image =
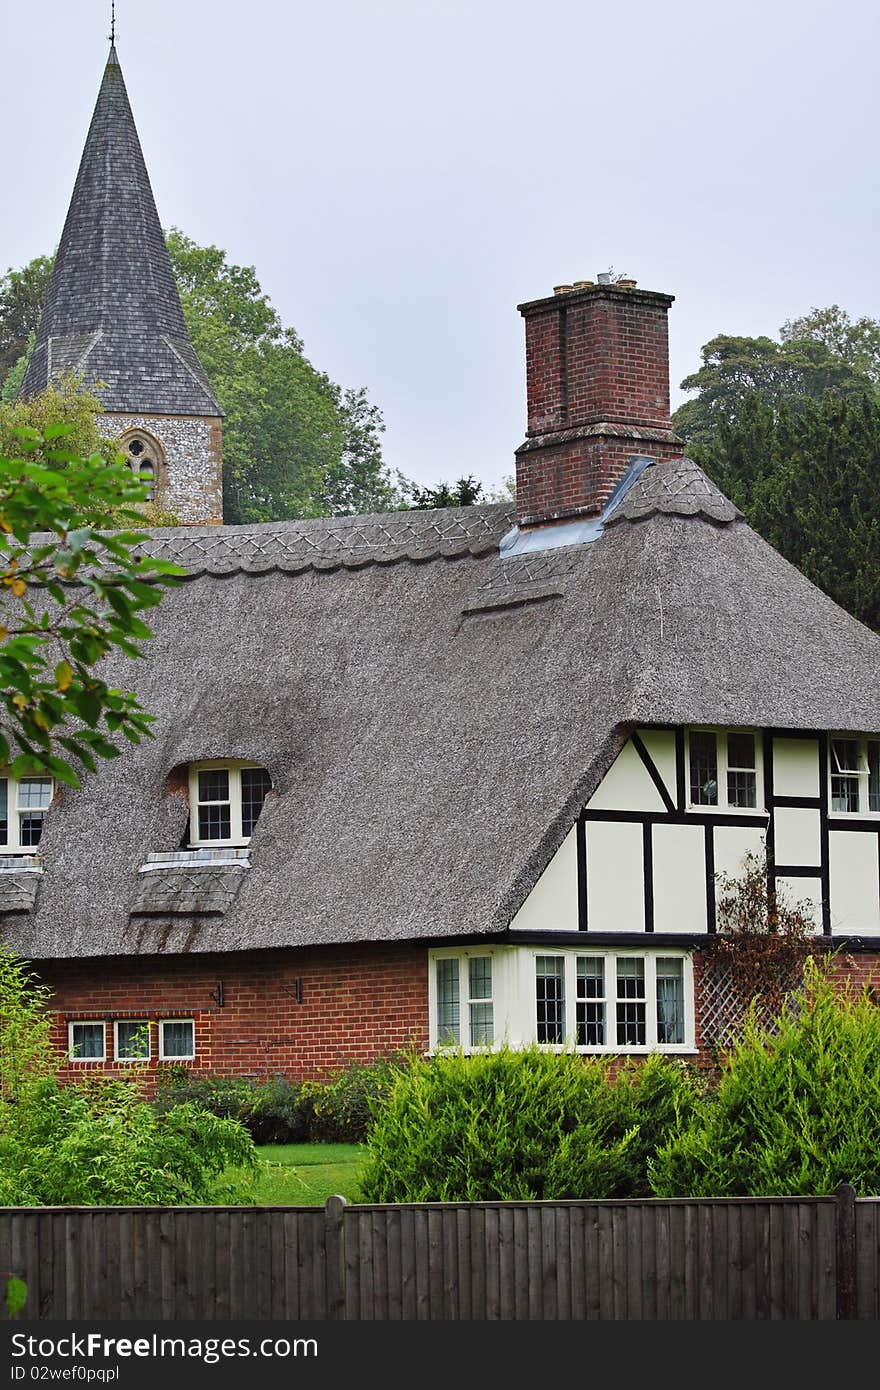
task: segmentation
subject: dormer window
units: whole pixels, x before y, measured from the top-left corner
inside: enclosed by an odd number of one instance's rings
[[[45,815],[51,802],[54,790],[53,779],[44,775],[16,779],[7,774],[0,777],[0,853],[13,854],[30,852],[39,844]]]
[[[272,782],[268,772],[259,766],[224,762],[194,764],[190,770],[190,843],[193,847],[245,845],[249,842]]]

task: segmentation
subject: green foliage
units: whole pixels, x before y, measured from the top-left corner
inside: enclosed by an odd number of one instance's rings
[[[593,1090],[590,1106],[575,1129],[561,1136],[558,1146],[549,1157],[544,1197],[554,1200],[651,1197],[648,1163],[658,1148],[667,1143],[700,1113],[705,1088],[698,1074],[686,1064],[653,1053],[642,1061],[630,1061]]]
[[[25,1307],[27,1296],[27,1285],[22,1279],[14,1275],[9,1275],[7,1279],[4,1302],[7,1316],[13,1319]]]
[[[832,394],[806,403],[796,415],[783,404],[776,408],[757,396],[747,399],[736,422],[721,427],[712,441],[690,452],[741,509],[757,531],[834,600],[873,629],[880,630],[880,489],[876,486],[880,461],[880,398],[873,392],[856,399],[842,399]]]
[[[99,454],[107,464],[116,462],[116,449],[112,441],[99,431],[97,420],[104,408],[93,390],[86,389],[81,378],[70,375],[51,385],[37,396],[27,401],[15,399],[0,402],[0,456],[8,456],[21,452],[23,438],[34,430],[40,433],[49,427],[64,426],[63,442],[66,452],[84,458]]]
[[[395,504],[396,494],[382,462],[380,435],[384,427],[379,409],[368,402],[365,390],[344,390],[305,358],[302,341],[292,328],[285,328],[259,283],[253,268],[230,264],[221,248],[199,246],[177,229],[170,229],[167,242],[190,336],[224,412],[224,521],[230,523],[383,510]]]
[[[232,1117],[242,1123],[258,1145],[343,1142],[361,1143],[369,1128],[374,1107],[388,1091],[403,1062],[381,1059],[365,1064],[354,1064],[324,1081],[294,1081],[280,1075],[260,1079],[195,1074],[187,1068],[169,1067],[160,1072],[155,1104],[160,1111],[181,1103],[190,1103],[218,1115]]]
[[[48,1049],[49,1019],[46,988],[39,985],[24,963],[0,943],[0,1205],[170,1204],[214,1200],[241,1200],[256,1166],[256,1153],[247,1131],[234,1120],[221,1118],[191,1104],[178,1104],[161,1112],[144,1098],[136,1069],[120,1080],[87,1074],[75,1084],[59,1085],[60,1057]]]
[[[872,390],[880,374],[880,323],[863,318],[853,323],[837,305],[783,325],[780,342],[765,336],[751,338],[719,334],[703,347],[701,367],[681,382],[681,389],[699,393],[673,413],[673,424],[686,440],[691,454],[695,445],[711,443],[720,428],[739,422],[747,400],[756,394],[773,409],[785,404],[791,413],[798,414],[810,400],[818,400],[831,391],[838,399],[860,397]]]
[[[754,1013],[727,1057],[714,1096],[690,1126],[671,1139],[648,1164],[653,1193],[658,1196],[699,1196],[828,1195],[847,1182],[861,1195],[880,1195],[880,1013],[871,993],[835,978],[833,960],[822,965],[813,960],[807,963],[806,983],[769,1030],[758,1023]]]
[[[158,604],[164,591],[183,570],[163,560],[134,554],[138,531],[114,529],[126,518],[138,519],[134,506],[145,499],[145,489],[124,462],[109,463],[97,452],[84,459],[64,446],[69,426],[58,424],[22,430],[18,455],[0,458],[0,604],[5,604],[0,636],[0,766],[9,762],[16,777],[41,769],[75,787],[80,777],[69,757],[93,772],[99,759],[119,756],[118,734],[134,744],[150,734],[151,719],[133,693],[110,687],[94,670],[114,649],[130,657],[142,657],[141,643],[153,634],[140,615]]]
[[[410,509],[430,509],[473,505],[483,500],[483,486],[472,475],[458,479],[453,485],[441,481],[435,488],[423,488],[409,480],[400,479],[409,495],[407,504]]]
[[[451,1051],[429,1059],[413,1056],[406,1070],[400,1070],[391,1093],[381,1099],[368,1139],[369,1151],[361,1183],[366,1202],[507,1200],[540,1199],[546,1197],[549,1166],[565,1135],[588,1122],[609,1075],[609,1059],[583,1059],[571,1053],[551,1054],[534,1046],[520,1050],[506,1048],[470,1056]]]
[[[0,384],[24,357],[32,343],[43,308],[55,257],[38,256],[20,270],[9,269],[0,280]]]

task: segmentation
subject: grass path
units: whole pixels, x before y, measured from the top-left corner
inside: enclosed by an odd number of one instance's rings
[[[366,1154],[366,1146],[349,1144],[260,1145],[258,1151],[261,1164],[256,1187],[256,1205],[323,1205],[329,1195],[339,1194],[352,1202],[359,1201],[358,1176]]]

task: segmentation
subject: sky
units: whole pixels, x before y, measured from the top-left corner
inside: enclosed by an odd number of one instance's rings
[[[703,0],[622,0],[605,5],[564,0],[330,0],[306,5],[293,0],[117,0],[117,48],[162,222],[254,269],[283,321],[298,330],[312,364],[345,387],[365,387],[385,419],[385,463],[425,486],[472,475],[491,491],[511,475],[525,428],[524,326],[516,305],[609,269],[676,297],[669,314],[672,408],[687,398],[678,383],[699,366],[701,347],[718,333],[777,336],[783,322],[819,306],[838,304],[854,316],[880,317],[878,152],[880,6],[858,0],[741,0],[730,6]],[[0,211],[0,272],[52,251],[60,235],[108,50],[110,0],[42,0],[35,8],[2,0],[4,190]]]

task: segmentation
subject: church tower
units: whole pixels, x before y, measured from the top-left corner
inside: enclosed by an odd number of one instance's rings
[[[223,414],[190,340],[115,47],[112,43],[77,176],[34,348],[20,393],[32,398],[60,375],[82,372],[85,385],[94,388],[106,411],[98,418],[101,431],[117,439],[135,471],[151,475],[154,503],[186,524],[222,523],[221,431]]]

